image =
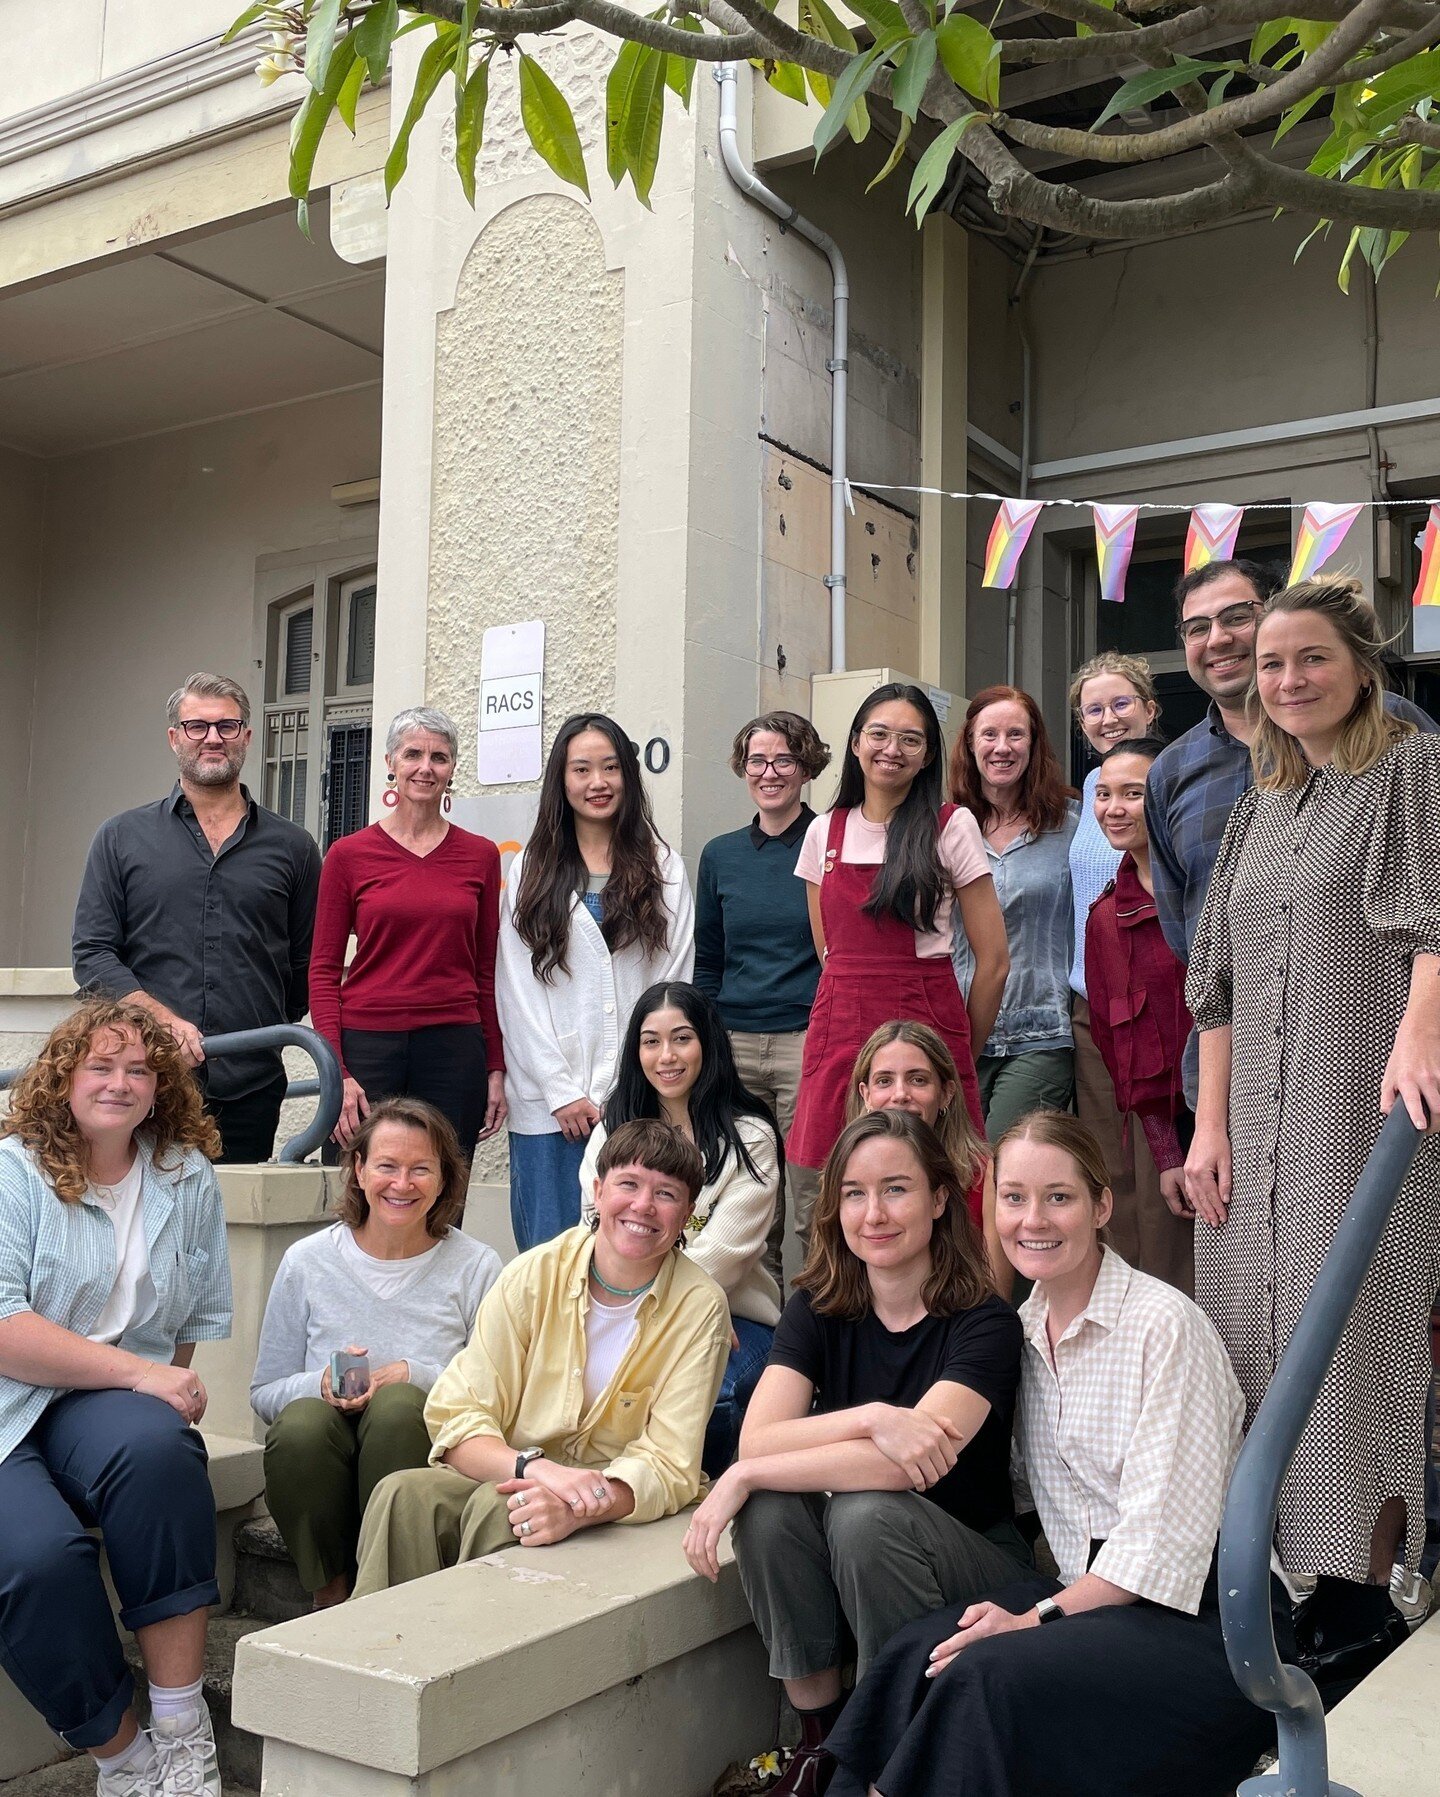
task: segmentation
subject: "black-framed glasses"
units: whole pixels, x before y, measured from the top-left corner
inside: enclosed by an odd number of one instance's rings
[[[245,728],[244,721],[238,717],[227,717],[213,720],[197,719],[180,720],[176,726],[189,741],[199,743],[204,741],[213,730],[222,741],[235,741]]]
[[[1212,617],[1198,616],[1183,620],[1178,628],[1181,641],[1187,643],[1206,640],[1216,625],[1228,631],[1240,630],[1252,622],[1261,607],[1261,601],[1250,602],[1240,602],[1223,608]]]
[[[785,754],[772,757],[755,754],[746,757],[744,764],[745,773],[753,777],[762,777],[767,770],[773,769],[774,773],[783,778],[793,774],[799,766],[796,756]]]

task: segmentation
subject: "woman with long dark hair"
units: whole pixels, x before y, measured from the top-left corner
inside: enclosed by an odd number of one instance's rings
[[[543,775],[538,817],[526,847],[511,864],[504,897],[497,963],[497,1009],[509,1051],[507,1073],[510,1137],[510,1205],[516,1241],[522,1252],[579,1221],[579,1167],[602,1100],[614,1083],[620,1032],[640,992],[658,979],[688,979],[693,963],[693,905],[683,863],[657,834],[635,748],[618,724],[603,714],[583,712],[567,719],[555,737]]]
[[[767,1238],[783,1176],[783,1154],[773,1113],[740,1080],[726,1029],[713,1002],[695,986],[671,981],[653,986],[636,1003],[620,1055],[616,1086],[606,1101],[602,1121],[592,1128],[580,1176],[583,1210],[591,1218],[599,1153],[607,1136],[624,1124],[646,1117],[664,1120],[694,1143],[704,1162],[704,1182],[686,1226],[685,1245],[690,1258],[722,1287],[730,1306],[733,1347],[706,1437],[703,1469],[714,1477],[733,1460],[746,1407],[765,1365],[780,1312],[780,1289],[765,1263]]]
[[[965,1102],[978,1130],[984,1127],[971,1043],[985,1041],[995,1021],[1009,966],[1004,926],[978,827],[968,810],[942,802],[943,741],[933,704],[919,687],[893,682],[874,691],[861,705],[849,731],[835,807],[811,823],[794,872],[807,882],[812,931],[823,968],[808,1031],[795,1119],[786,1147],[791,1159],[801,1166],[822,1166],[844,1121],[847,1093],[855,1056],[876,1026],[899,1017],[930,1023],[955,1058]],[[950,960],[956,910],[977,964],[966,1008]]]
[[[1074,1057],[1070,1018],[1069,972],[1073,942],[1073,906],[1068,850],[1080,822],[1076,794],[1065,783],[1036,700],[1017,688],[1002,685],[986,688],[971,700],[951,757],[950,796],[977,819],[1006,930],[1010,964],[1004,997],[988,1038],[977,1046],[976,1067],[990,1139],[995,1141],[1018,1115],[1038,1106],[1066,1109],[1074,1088]],[[955,973],[962,991],[968,989],[977,969],[971,944],[957,937],[954,947]]]

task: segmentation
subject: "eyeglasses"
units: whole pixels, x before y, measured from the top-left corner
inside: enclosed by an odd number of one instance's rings
[[[1104,704],[1094,703],[1087,704],[1081,707],[1081,716],[1084,721],[1090,723],[1098,723],[1108,709],[1118,719],[1123,720],[1129,717],[1141,702],[1135,696],[1120,696]]]
[[[745,773],[753,777],[763,776],[767,769],[772,769],[780,777],[787,777],[795,772],[799,764],[794,755],[782,754],[773,758],[757,754],[746,757],[744,764]]]
[[[928,745],[924,733],[904,730],[894,730],[878,725],[866,725],[859,734],[869,747],[878,750],[892,744],[906,757],[922,754]]]
[[[1178,632],[1183,643],[1199,642],[1207,639],[1216,625],[1227,631],[1234,631],[1242,629],[1251,623],[1260,608],[1260,601],[1237,603],[1224,608],[1212,617],[1197,616],[1182,621]]]
[[[192,742],[203,742],[213,730],[222,741],[236,740],[246,726],[240,717],[227,717],[214,720],[196,719],[180,720],[176,727]]]

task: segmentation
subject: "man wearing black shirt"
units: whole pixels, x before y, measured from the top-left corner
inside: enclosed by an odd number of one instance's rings
[[[180,774],[168,797],[107,819],[92,841],[76,907],[72,940],[73,967],[78,986],[143,1003],[170,1029],[187,1063],[198,1069],[208,1109],[220,1128],[226,1162],[260,1162],[270,1157],[287,1078],[278,1050],[205,1062],[204,1036],[298,1020],[307,1008],[308,966],[320,867],[319,849],[304,830],[257,804],[239,779],[251,738],[249,698],[238,684],[223,676],[192,674],[168,700],[169,740]]]

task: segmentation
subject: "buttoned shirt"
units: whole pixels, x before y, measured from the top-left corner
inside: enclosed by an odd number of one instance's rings
[[[214,1170],[198,1149],[175,1150],[157,1167],[149,1140],[137,1135],[136,1148],[142,1162],[141,1209],[155,1306],[123,1332],[117,1346],[157,1364],[170,1364],[177,1344],[228,1338],[231,1325],[231,1288],[223,1208]],[[58,1198],[31,1151],[14,1135],[0,1139],[0,1321],[30,1311],[84,1338],[93,1330],[119,1275],[112,1218],[90,1190],[73,1204]],[[0,1462],[9,1455],[63,1390],[0,1376]]]
[[[705,1427],[717,1397],[729,1350],[729,1310],[721,1288],[682,1254],[670,1254],[638,1309],[635,1332],[609,1384],[591,1406],[584,1400],[585,1328],[594,1237],[583,1224],[523,1254],[506,1268],[481,1305],[472,1337],[432,1387],[424,1414],[433,1442],[430,1460],[439,1463],[450,1449],[475,1436],[497,1436],[517,1449],[537,1445],[555,1462],[598,1470],[630,1486],[636,1504],[627,1522],[640,1523],[673,1513],[695,1500],[701,1485],[700,1461]]]
[[[76,908],[72,941],[73,972],[80,988],[120,996],[139,989],[159,1001],[207,1035],[296,1021],[307,1011],[309,962],[321,859],[314,841],[298,826],[257,804],[242,785],[246,813],[232,835],[214,853],[178,781],[167,798],[117,815],[102,824],[90,847]],[[207,1067],[207,1090],[219,1100],[254,1092],[282,1071],[279,1050],[218,1059]]]
[[[1019,1311],[1026,1337],[1016,1446],[1050,1546],[1067,1586],[1089,1570],[1138,1597],[1195,1615],[1211,1563],[1228,1479],[1240,1446],[1244,1402],[1218,1334],[1195,1304],[1163,1282],[1131,1268],[1107,1247],[1090,1299],[1050,1351],[1047,1299],[1039,1286]],[[1091,1560],[1091,1543],[1103,1544]]]

